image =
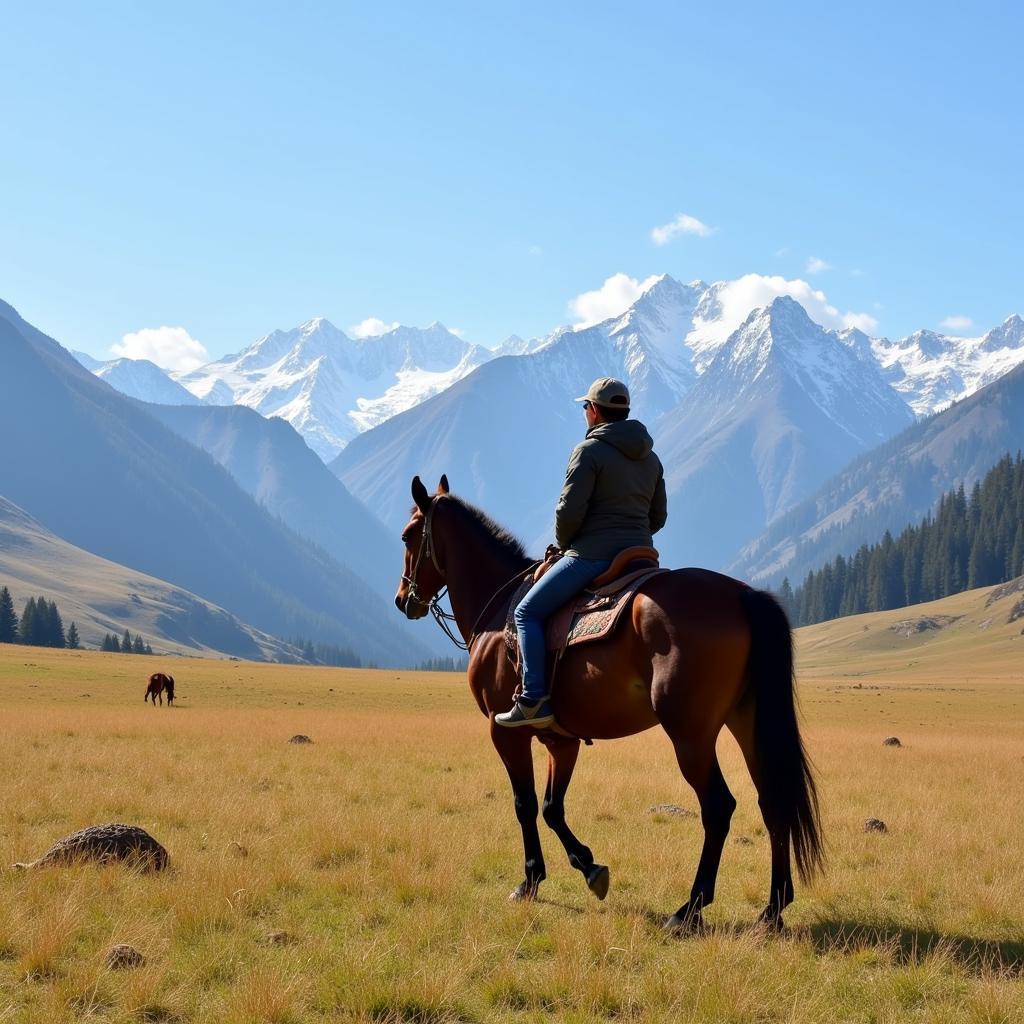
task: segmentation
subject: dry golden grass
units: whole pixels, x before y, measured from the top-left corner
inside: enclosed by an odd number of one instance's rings
[[[821,654],[803,690],[807,737],[821,774],[830,857],[829,873],[811,888],[800,888],[783,938],[765,936],[751,926],[767,895],[768,851],[753,792],[731,739],[721,741],[723,767],[739,802],[706,937],[668,941],[657,926],[686,896],[701,845],[699,821],[648,813],[658,803],[697,804],[676,770],[667,740],[657,732],[585,749],[568,802],[569,823],[613,871],[610,898],[596,903],[550,833],[543,830],[549,877],[534,905],[508,905],[504,896],[521,878],[521,846],[505,777],[462,679],[449,675],[331,670],[192,660],[172,662],[182,702],[172,710],[142,705],[151,658],[0,647],[3,723],[0,864],[33,859],[59,837],[88,824],[120,819],[147,827],[171,852],[173,871],[157,877],[88,866],[0,874],[0,1021],[378,1022],[667,1020],[789,1022],[1016,1021],[1024,1019],[1024,880],[1020,867],[1023,684],[932,681],[913,672],[849,679],[841,644],[833,668]],[[115,942],[130,942],[148,958],[142,969],[108,972],[103,954]],[[863,833],[868,815],[886,820],[888,835]],[[313,745],[288,745],[295,732],[311,735]],[[901,737],[903,748],[881,746],[890,733]]]

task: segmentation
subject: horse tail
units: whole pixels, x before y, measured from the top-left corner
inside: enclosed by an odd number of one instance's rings
[[[806,883],[823,865],[824,855],[819,806],[813,770],[803,744],[797,716],[792,634],[786,612],[769,592],[747,589],[743,596],[743,603],[750,625],[752,641],[747,674],[754,689],[755,703],[754,729],[758,763],[760,767],[759,792],[772,814],[788,829],[800,878]]]

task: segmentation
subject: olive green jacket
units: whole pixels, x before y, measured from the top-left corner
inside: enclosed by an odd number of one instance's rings
[[[556,507],[556,543],[566,554],[591,559],[611,559],[624,548],[636,545],[652,545],[652,535],[664,526],[667,518],[667,502],[662,464],[653,451],[653,441],[643,424],[634,419],[600,424],[588,430],[586,437],[571,454],[562,491]]]

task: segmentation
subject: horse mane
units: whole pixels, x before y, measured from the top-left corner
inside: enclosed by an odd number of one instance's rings
[[[517,537],[482,510],[463,499],[451,494],[438,496],[438,501],[443,501],[454,509],[460,517],[460,525],[469,528],[482,544],[486,551],[500,559],[519,564],[524,570],[533,560],[528,556],[522,543]]]

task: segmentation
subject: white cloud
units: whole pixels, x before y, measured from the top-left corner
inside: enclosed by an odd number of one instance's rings
[[[360,339],[382,335],[401,326],[398,322],[387,323],[378,318],[370,317],[348,328],[348,333],[354,337]]]
[[[653,275],[641,282],[621,272],[610,276],[600,288],[580,294],[569,302],[569,309],[577,321],[574,325],[574,330],[580,330],[621,314],[627,309],[649,288],[659,280],[660,275]]]
[[[195,369],[209,362],[210,358],[205,346],[191,336],[184,327],[162,326],[158,328],[145,328],[124,335],[121,342],[111,346],[111,351],[115,356],[132,359],[147,359],[164,369],[187,372]]]
[[[974,326],[973,320],[969,317],[961,315],[950,315],[941,321],[939,326],[951,330],[959,330],[968,329]]]
[[[806,271],[810,274],[816,274],[831,269],[831,265],[827,261],[815,256],[811,256],[807,262]]]
[[[721,307],[721,316],[714,323],[714,333],[723,339],[739,327],[753,309],[768,305],[779,295],[789,295],[800,303],[811,318],[823,326],[835,329],[856,328],[869,333],[878,326],[878,321],[867,313],[857,312],[842,312],[827,301],[825,293],[801,279],[788,280],[779,275],[749,274],[725,284],[718,296]]]
[[[658,245],[665,245],[678,235],[685,234],[694,235],[700,237],[707,237],[713,233],[715,229],[705,224],[698,219],[688,214],[678,214],[675,219],[667,224],[654,227],[651,231],[651,239]]]

